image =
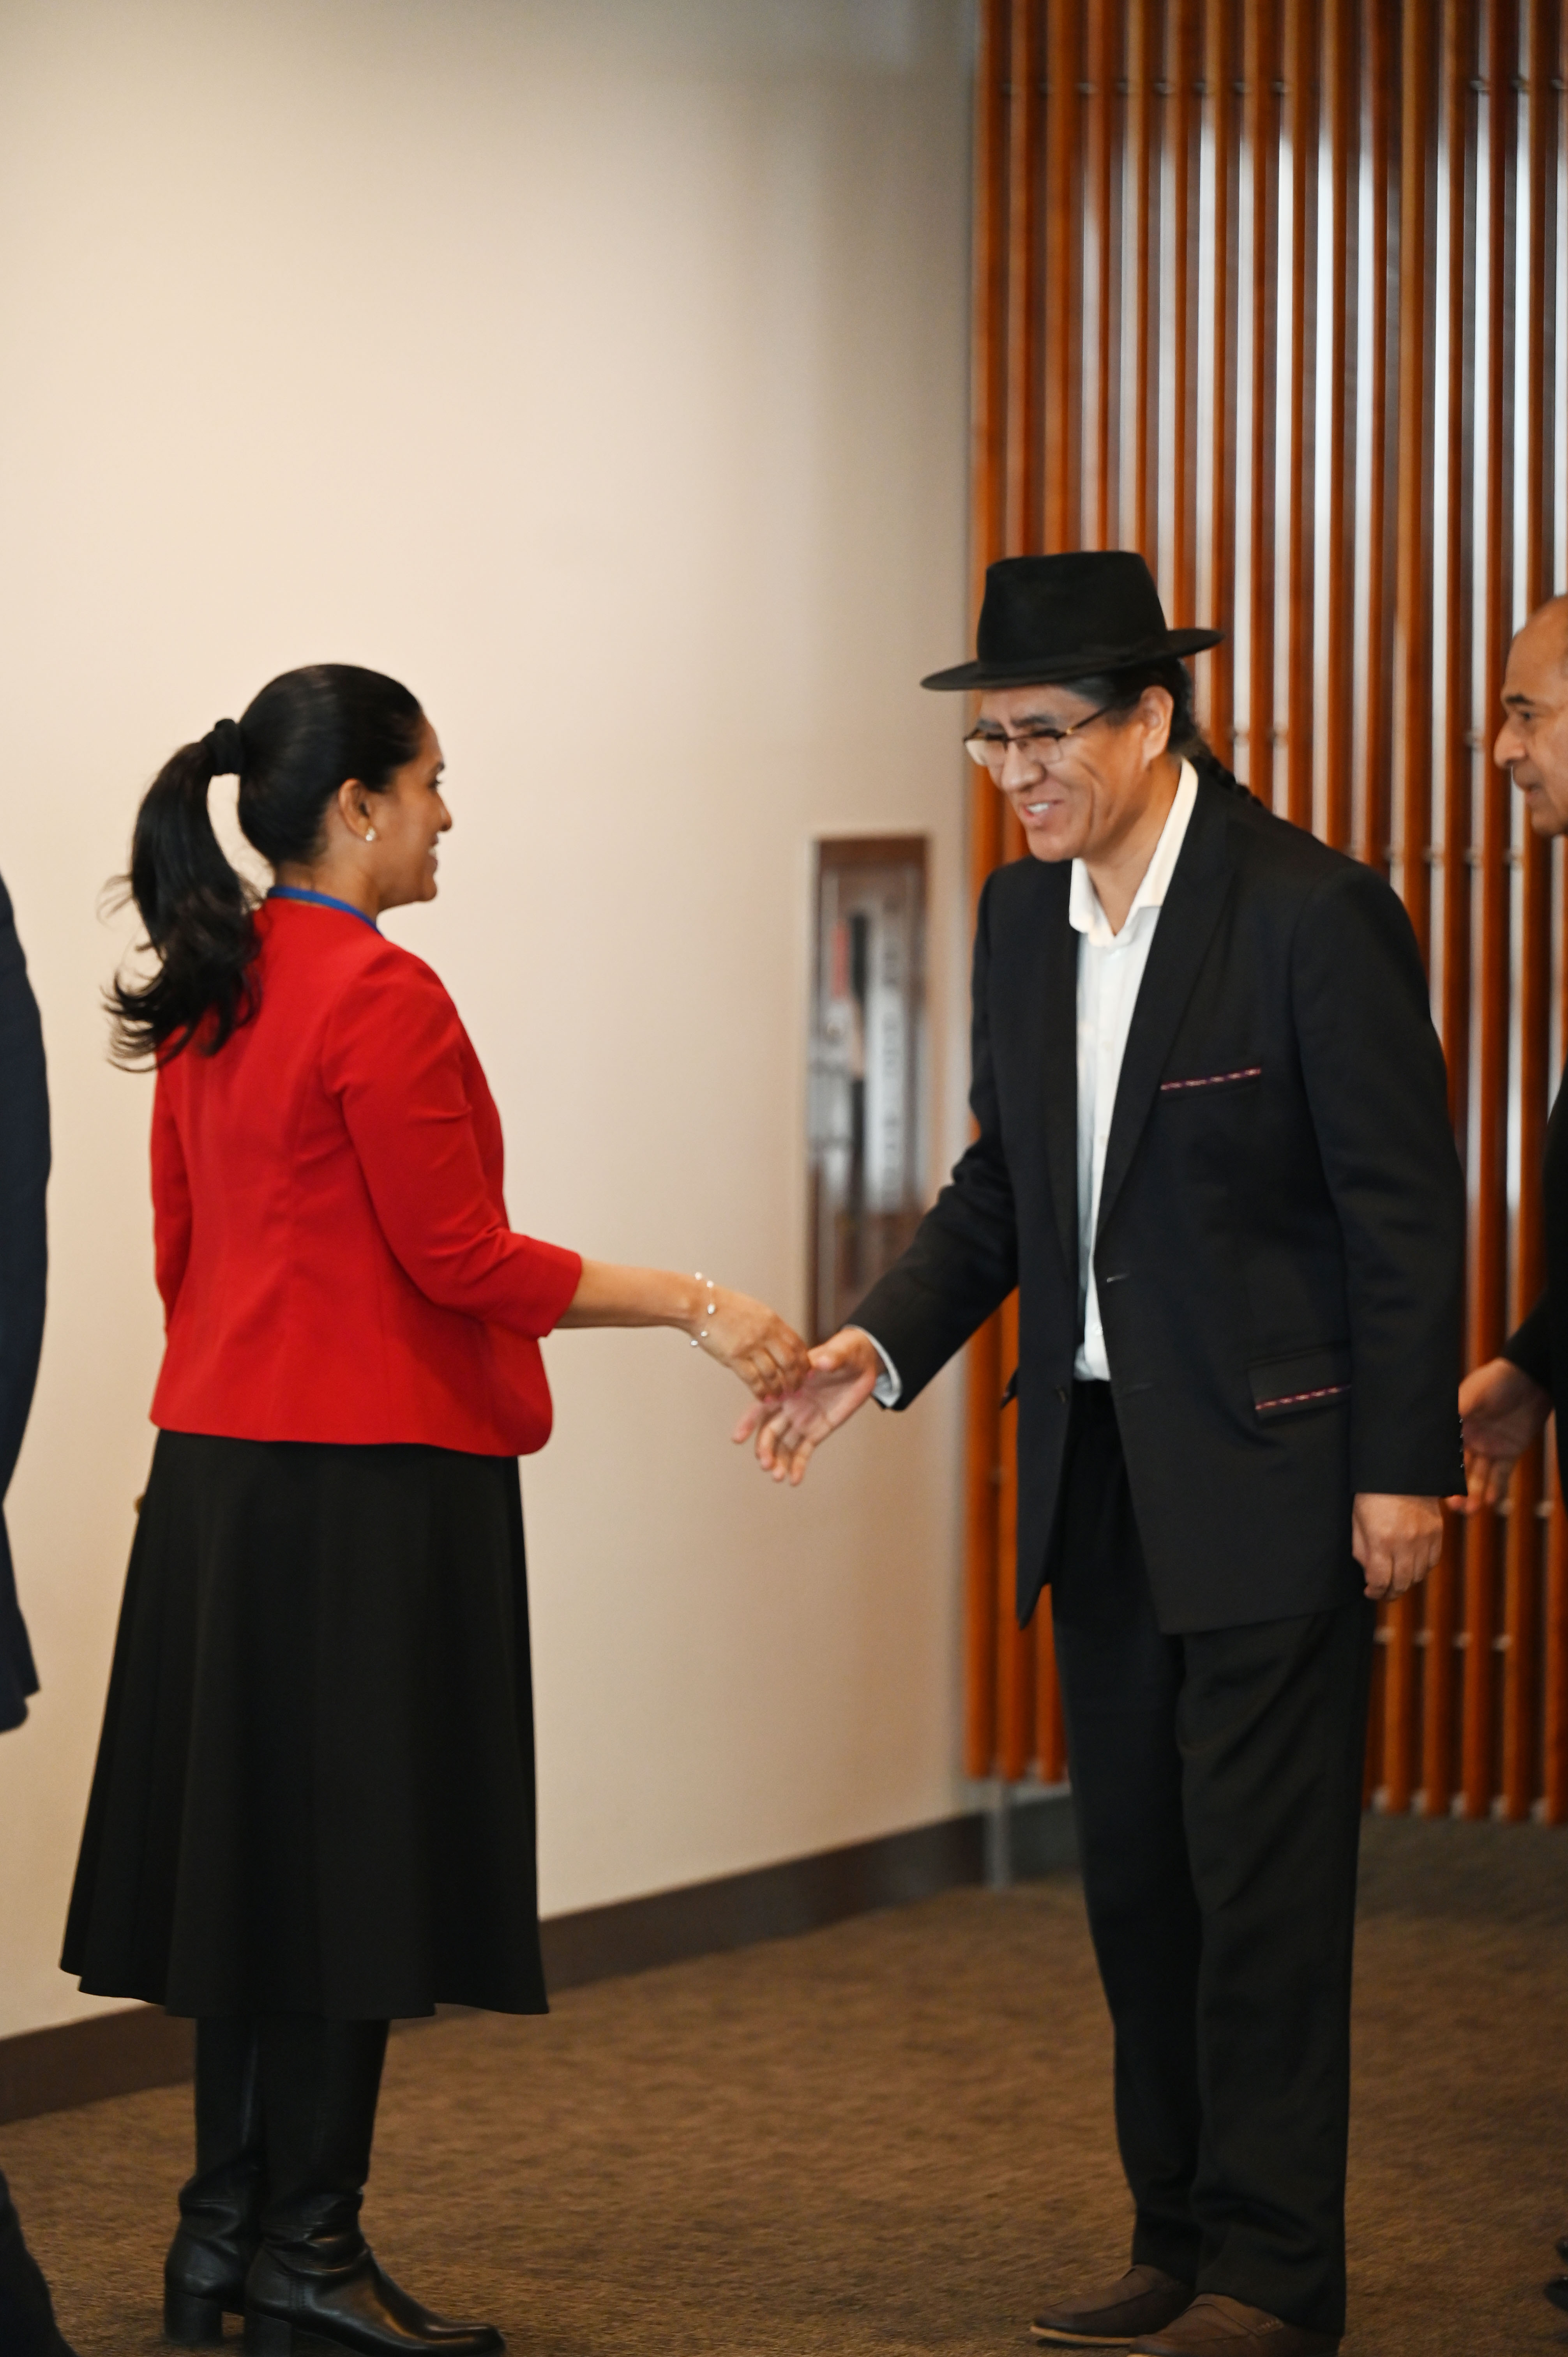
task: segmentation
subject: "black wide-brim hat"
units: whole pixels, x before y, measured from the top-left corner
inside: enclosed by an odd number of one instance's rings
[[[1005,558],[989,565],[978,629],[976,660],[933,673],[920,682],[926,689],[949,690],[1042,684],[1124,669],[1145,662],[1196,653],[1219,644],[1226,634],[1212,629],[1168,629],[1155,581],[1143,556],[1131,551],[1086,551]]]

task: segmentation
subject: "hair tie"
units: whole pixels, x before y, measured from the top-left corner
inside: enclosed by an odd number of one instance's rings
[[[239,723],[226,717],[214,724],[204,741],[204,747],[213,777],[242,773],[244,759],[243,740]]]

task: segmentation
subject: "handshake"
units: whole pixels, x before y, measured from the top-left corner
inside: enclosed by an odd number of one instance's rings
[[[799,1485],[815,1448],[866,1403],[884,1370],[882,1358],[867,1333],[849,1326],[815,1349],[809,1349],[789,1326],[764,1304],[717,1286],[703,1287],[703,1323],[692,1339],[746,1383],[756,1396],[731,1435],[737,1446],[754,1440],[757,1461],[775,1481]]]

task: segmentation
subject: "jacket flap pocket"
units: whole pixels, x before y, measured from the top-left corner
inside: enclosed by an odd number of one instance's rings
[[[1349,1394],[1351,1366],[1348,1344],[1330,1344],[1250,1363],[1249,1372],[1254,1407],[1259,1415],[1274,1415],[1317,1405]]]

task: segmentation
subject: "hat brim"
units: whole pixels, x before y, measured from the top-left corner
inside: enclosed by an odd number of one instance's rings
[[[928,690],[954,691],[1016,685],[1044,685],[1072,679],[1123,671],[1160,658],[1183,657],[1209,650],[1225,640],[1226,632],[1213,630],[1187,629],[1168,630],[1164,638],[1138,646],[1078,650],[1058,656],[1036,656],[1010,664],[988,663],[978,660],[940,671],[922,679],[919,685]]]

